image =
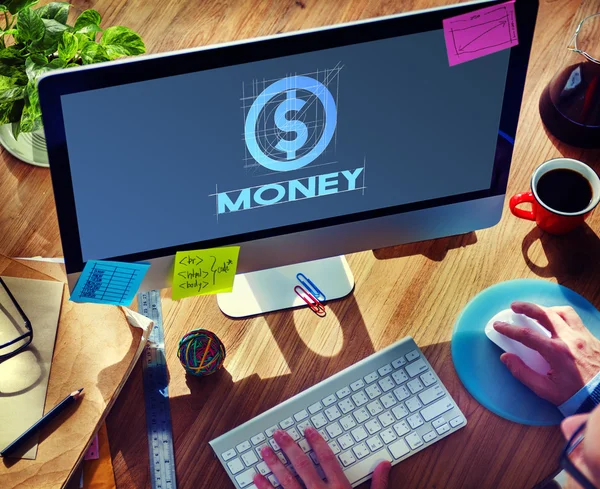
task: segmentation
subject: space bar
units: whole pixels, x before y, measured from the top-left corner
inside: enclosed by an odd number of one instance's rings
[[[393,458],[386,449],[383,449],[362,460],[358,463],[344,470],[344,472],[350,483],[353,484],[372,473],[377,465],[381,462],[385,460],[392,462]]]

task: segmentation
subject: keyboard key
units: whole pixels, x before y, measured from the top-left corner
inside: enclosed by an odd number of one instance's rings
[[[269,483],[270,482],[274,488],[282,487],[275,475],[272,474],[268,476]]]
[[[363,442],[353,447],[352,451],[353,451],[357,459],[362,459],[366,457],[366,456],[370,454],[370,451],[366,444],[366,443]]]
[[[450,426],[454,428],[455,427],[461,425],[463,422],[463,418],[459,416],[454,418],[450,421]]]
[[[273,436],[273,434],[280,428],[276,425],[274,425],[266,430],[266,434],[269,438]]]
[[[361,379],[360,379],[350,384],[350,387],[353,392],[355,392],[363,388],[365,385],[364,381]]]
[[[404,369],[399,369],[401,370],[398,370],[392,374],[392,377],[397,384],[399,385],[406,381],[409,378]]]
[[[377,419],[371,419],[364,425],[368,432],[372,435],[381,430],[381,425]]]
[[[392,366],[394,369],[398,369],[399,368],[407,363],[405,358],[404,357],[400,357],[398,358],[392,362]]]
[[[322,438],[327,442],[329,439],[329,437],[325,429],[322,429],[318,431]]]
[[[254,453],[253,451],[249,451],[245,453],[241,456],[241,457],[243,461],[247,467],[251,467],[252,466],[258,462],[258,458],[257,457]]]
[[[399,401],[402,401],[407,398],[410,397],[410,393],[407,388],[406,386],[401,386],[393,391],[394,394]]]
[[[376,451],[383,447],[384,445],[379,436],[375,435],[367,440],[366,442],[368,446],[371,451]]]
[[[311,424],[309,420],[306,420],[296,425],[296,427],[301,435],[304,435],[304,432],[306,428],[311,426]]]
[[[344,467],[347,467],[356,462],[356,459],[351,451],[350,450],[345,452],[338,455],[338,457],[341,463]]]
[[[397,403],[396,398],[390,393],[388,393],[383,396],[379,399],[380,401],[386,409],[389,408],[393,406]]]
[[[399,459],[410,452],[410,450],[404,440],[399,440],[388,446],[388,448],[392,454],[395,459]]]
[[[290,416],[279,423],[281,428],[281,429],[285,430],[294,425],[294,422],[292,418]]]
[[[332,441],[328,443],[328,444],[330,448],[333,452],[336,455],[341,452],[341,449],[337,441]]]
[[[414,397],[409,399],[405,403],[410,412],[414,412],[420,408],[422,407],[422,403],[419,401],[418,397]]]
[[[432,372],[428,371],[423,374],[420,377],[421,380],[426,387],[431,385],[436,382],[436,378]]]
[[[440,417],[432,422],[432,426],[435,428],[437,428],[446,423],[446,421],[444,417]]]
[[[410,428],[405,420],[401,421],[395,425],[393,427],[399,437],[403,436],[407,433],[410,432]]]
[[[269,446],[268,443],[264,443],[260,445],[255,448],[257,455],[260,460],[263,460],[261,453],[262,449],[267,446]]]
[[[397,406],[392,409],[392,412],[397,419],[399,420],[403,418],[408,415],[408,411],[405,406],[401,404]]]
[[[407,385],[410,391],[414,394],[420,391],[424,388],[422,384],[418,378],[416,378],[407,383]]]
[[[310,452],[311,448],[307,440],[305,439],[301,439],[303,440],[298,441],[298,446],[302,449],[304,453],[306,453]]]
[[[450,429],[450,425],[446,423],[447,424],[444,424],[438,428],[436,428],[437,433],[440,435],[441,435],[449,431]]]
[[[333,421],[341,417],[341,413],[337,406],[331,406],[325,410],[325,413],[329,421]]]
[[[236,458],[231,461],[227,463],[227,465],[229,469],[234,475],[240,472],[245,468],[244,465],[240,459],[241,458]]]
[[[354,439],[348,434],[343,434],[345,435],[340,436],[337,441],[342,450],[346,450],[351,447],[354,443]]]
[[[355,483],[371,473],[379,463],[385,460],[392,462],[393,460],[387,450],[383,449],[365,458],[348,468],[344,473],[351,485]]]
[[[353,414],[358,423],[362,423],[371,417],[370,416],[370,415],[366,408],[361,408],[356,410]]]
[[[288,461],[285,456],[282,452],[276,452],[276,455],[282,464],[286,465],[288,462]]]
[[[338,401],[335,395],[333,393],[322,400],[322,404],[326,407],[331,405]]]
[[[287,431],[287,432],[294,441],[298,441],[301,437],[301,436],[295,427],[293,427],[288,430]]]
[[[356,442],[360,442],[365,439],[369,437],[367,433],[363,427],[359,426],[359,427],[351,431],[351,433],[354,438]]]
[[[366,404],[369,400],[367,396],[364,391],[362,391],[357,393],[352,396],[352,399],[357,407],[359,407],[362,405]]]
[[[418,359],[418,360],[410,364],[409,364],[405,367],[406,371],[411,378],[416,376],[417,375],[422,373],[428,369],[427,365],[423,359]]]
[[[333,422],[335,423],[332,423],[326,427],[326,430],[328,434],[331,438],[335,438],[343,433],[343,431],[341,427],[338,422]]]
[[[347,431],[355,427],[356,423],[354,419],[351,415],[349,415],[340,419],[339,421],[342,427],[345,431]]]
[[[346,414],[353,410],[355,407],[351,400],[348,398],[349,399],[345,399],[339,403],[338,404],[339,409],[340,409],[343,414]]]
[[[253,467],[244,472],[239,475],[235,477],[235,479],[240,488],[244,488],[252,484],[253,484],[253,477],[256,473]]]
[[[265,476],[266,476],[272,472],[271,470],[266,463],[266,462],[262,461],[264,462],[260,462],[256,467],[259,473]]]
[[[372,416],[375,416],[379,414],[384,410],[382,405],[381,404],[377,399],[366,406],[368,411],[370,412]]]
[[[371,373],[364,377],[364,381],[368,384],[369,384],[375,381],[379,378],[379,376],[377,372],[371,372]]]
[[[383,393],[377,384],[373,384],[369,386],[365,389],[365,391],[371,400],[378,397]]]
[[[425,420],[425,421],[429,421],[444,413],[448,411],[454,407],[453,402],[449,398],[445,397],[428,406],[421,411],[421,414]]]
[[[410,434],[405,438],[406,441],[413,450],[420,447],[420,446],[424,445],[424,443],[417,433],[414,432]]]
[[[378,369],[378,372],[380,376],[384,376],[392,372],[393,370],[391,364],[388,364]]]
[[[434,385],[434,386],[427,389],[419,394],[419,398],[425,405],[430,403],[437,399],[444,396],[444,391],[439,384]]]
[[[413,350],[406,354],[406,358],[408,362],[411,362],[419,357],[419,354],[418,350]]]
[[[311,418],[311,420],[313,424],[316,429],[319,429],[324,426],[328,423],[327,418],[322,414],[324,413],[319,413]]]
[[[432,440],[437,437],[437,435],[435,431],[431,431],[423,435],[423,440],[426,442],[428,442]]]
[[[236,446],[237,451],[240,453],[241,453],[251,448],[251,446],[250,442],[246,441],[244,441]]]
[[[351,389],[347,386],[337,391],[336,394],[339,399],[344,399],[342,398],[346,397],[352,393]]]
[[[281,450],[281,449],[277,443],[274,439],[269,439],[269,443],[274,451],[278,451]]]
[[[396,421],[395,417],[388,411],[378,416],[379,422],[380,420],[382,427],[386,427],[392,424]]]
[[[252,444],[257,445],[265,441],[266,439],[265,435],[262,433],[258,433],[258,434],[252,437],[251,440]]]
[[[322,406],[320,402],[317,402],[308,407],[308,410],[310,414],[314,414],[322,409]]]
[[[379,435],[380,435],[383,441],[386,445],[388,445],[392,442],[397,439],[397,436],[393,429],[388,428],[381,431]]]
[[[229,449],[231,450],[228,450],[221,455],[224,461],[227,461],[236,456],[236,451],[233,449]]]
[[[294,415],[294,419],[298,422],[299,422],[307,418],[308,418],[309,415],[307,411],[305,410],[303,410],[299,412],[295,414]]]
[[[383,379],[379,380],[378,383],[383,392],[387,392],[395,388],[396,384],[392,381],[391,377],[388,376]]]
[[[423,418],[422,418],[418,413],[408,417],[407,420],[413,430],[414,429],[424,424]]]

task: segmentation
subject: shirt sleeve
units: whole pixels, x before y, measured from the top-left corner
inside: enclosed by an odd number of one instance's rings
[[[589,382],[570,398],[558,407],[561,413],[566,417],[576,414],[590,412],[596,405],[600,404],[600,371]]]

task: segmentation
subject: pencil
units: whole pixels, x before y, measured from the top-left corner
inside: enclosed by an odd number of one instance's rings
[[[50,422],[70,405],[81,397],[82,388],[73,392],[53,408],[45,415],[28,429],[14,441],[6,447],[0,452],[0,456],[4,457],[8,457],[18,451],[27,440]]]

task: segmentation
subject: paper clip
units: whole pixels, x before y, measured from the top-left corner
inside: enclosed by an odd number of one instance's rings
[[[314,313],[320,317],[325,317],[326,313],[323,304],[310,293],[305,290],[302,286],[295,286],[294,289],[295,293],[305,302]]]
[[[314,297],[320,301],[325,301],[326,297],[311,280],[302,273],[298,273],[296,276],[297,279],[306,290],[311,293]]]

